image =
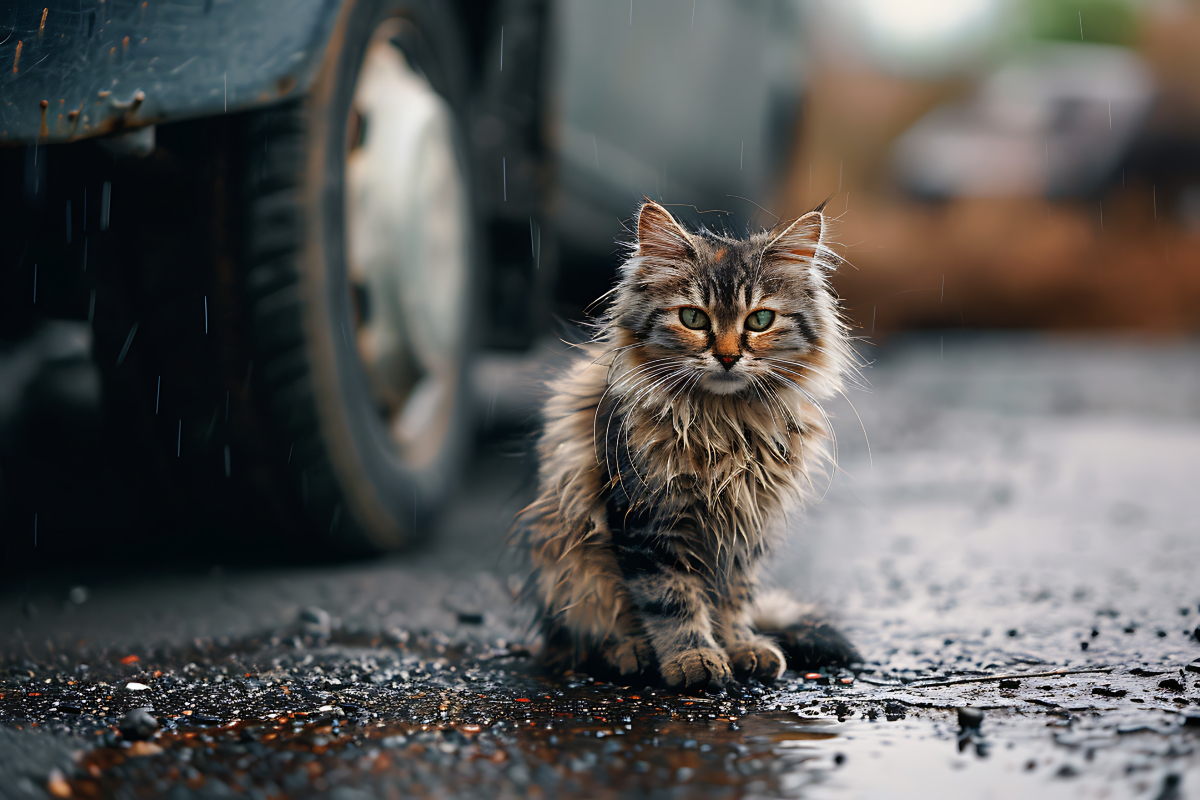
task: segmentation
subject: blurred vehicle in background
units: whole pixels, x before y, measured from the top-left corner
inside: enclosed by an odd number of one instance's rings
[[[644,195],[726,216],[734,195],[765,198],[781,176],[801,104],[800,15],[793,0],[641,3],[531,0],[414,0],[138,3],[18,2],[0,11],[0,220],[0,503],[8,552],[63,553],[85,537],[111,545],[111,533],[232,529],[245,548],[282,543],[293,552],[352,554],[401,547],[427,533],[469,457],[481,406],[478,374],[502,352],[523,353],[551,331],[553,318],[575,319],[611,282],[624,220]]]

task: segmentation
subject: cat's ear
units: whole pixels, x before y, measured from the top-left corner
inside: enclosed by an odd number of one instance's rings
[[[688,234],[665,208],[652,201],[648,201],[639,208],[638,219],[638,255],[673,261],[687,260],[693,256],[692,244]]]
[[[819,209],[810,212],[795,220],[769,242],[764,251],[764,257],[800,261],[812,262],[824,247],[827,228],[826,219]]]

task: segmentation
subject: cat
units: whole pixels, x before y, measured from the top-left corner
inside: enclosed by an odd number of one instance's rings
[[[683,227],[663,206],[648,200],[638,209],[636,235],[596,335],[564,373],[549,382],[539,450],[538,495],[517,517],[516,530],[531,563],[526,591],[536,611],[544,641],[542,662],[557,669],[597,668],[623,677],[656,674],[666,686],[684,689],[719,687],[752,677],[769,684],[783,675],[787,661],[778,643],[753,627],[756,569],[781,527],[786,511],[812,490],[832,429],[819,401],[836,393],[857,362],[829,275],[840,260],[829,246],[828,220],[820,207],[788,224],[741,239]]]

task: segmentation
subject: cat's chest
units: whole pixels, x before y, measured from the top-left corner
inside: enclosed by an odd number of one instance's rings
[[[666,493],[697,493],[712,502],[723,496],[740,498],[748,488],[756,493],[782,483],[789,484],[797,469],[796,456],[801,446],[799,430],[774,425],[772,420],[744,414],[739,416],[717,415],[709,417],[663,415],[644,427],[642,441],[630,440],[632,465],[645,480],[646,485]]]

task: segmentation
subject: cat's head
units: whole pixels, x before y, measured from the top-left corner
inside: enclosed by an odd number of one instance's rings
[[[828,223],[820,209],[744,240],[684,229],[663,206],[648,201],[638,211],[636,248],[622,268],[609,319],[623,353],[622,360],[634,370],[685,391],[725,395],[770,390],[802,389],[813,396],[825,396],[838,388],[850,353],[836,298],[826,276],[837,262],[827,243]]]

